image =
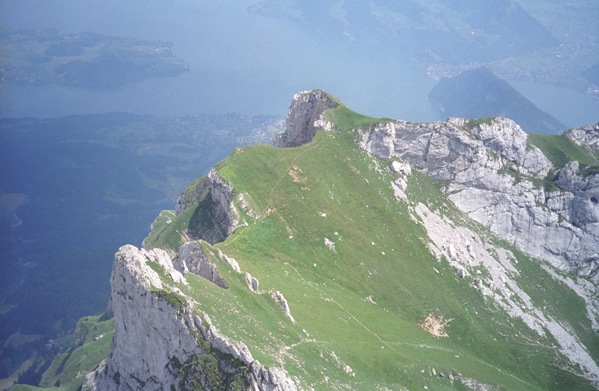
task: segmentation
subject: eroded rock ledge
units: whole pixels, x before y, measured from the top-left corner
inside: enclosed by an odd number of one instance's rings
[[[127,245],[120,248],[116,254],[111,278],[112,304],[115,320],[115,332],[109,357],[93,372],[87,375],[82,390],[159,390],[190,389],[192,384],[198,384],[204,389],[236,388],[257,390],[290,391],[297,389],[295,383],[282,368],[266,368],[253,358],[245,344],[229,340],[218,333],[207,315],[195,312],[193,303],[177,288],[165,285],[155,269],[159,267],[176,284],[186,284],[183,276],[174,266],[167,253],[159,248],[148,251]]]
[[[566,132],[566,136],[572,141],[576,144],[585,148],[589,151],[597,153],[599,150],[599,122],[593,126],[583,126],[579,128],[570,129]]]

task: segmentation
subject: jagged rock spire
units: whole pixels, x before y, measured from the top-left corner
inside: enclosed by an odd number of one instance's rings
[[[312,140],[318,129],[314,122],[320,120],[324,111],[337,107],[339,104],[331,98],[331,96],[322,90],[315,89],[311,91],[305,91],[294,95],[293,99],[288,111],[286,131],[277,135],[273,141],[274,146],[283,148],[286,147],[296,147],[304,144]]]

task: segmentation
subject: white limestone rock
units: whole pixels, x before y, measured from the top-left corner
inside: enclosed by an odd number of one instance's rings
[[[489,124],[483,123],[477,126],[472,129],[472,135],[482,142],[485,147],[494,152],[504,159],[504,162],[510,162],[509,167],[524,174],[534,175],[541,178],[546,176],[548,172],[552,169],[552,165],[539,149],[528,144],[528,136],[520,127],[520,126],[510,119],[499,117]]]
[[[405,194],[408,184],[408,178],[411,174],[412,170],[410,165],[406,163],[395,160],[390,164],[389,168],[392,172],[398,174],[398,177],[391,183],[396,199],[403,202],[408,202],[407,194]]]
[[[200,243],[195,241],[190,241],[183,244],[180,248],[178,257],[172,262],[178,270],[184,273],[192,273],[202,277],[225,289],[228,288],[228,284],[218,271],[217,267],[207,259],[203,251]]]
[[[220,334],[207,315],[200,316],[193,313],[194,303],[176,288],[162,282],[159,276],[147,262],[156,262],[164,268],[182,276],[174,267],[163,250],[141,250],[129,245],[120,248],[115,257],[111,280],[112,295],[111,299],[115,322],[115,331],[109,356],[96,370],[85,377],[82,389],[88,391],[168,390],[185,388],[180,371],[184,364],[199,355],[209,354],[214,349],[239,360],[252,370],[245,370],[242,374],[256,390],[266,390],[293,391],[297,389],[295,382],[283,369],[265,368],[254,360],[247,346],[241,342],[231,341]],[[218,367],[231,371],[240,370],[231,366],[226,359]],[[201,371],[201,367],[191,366],[195,370]]]
[[[335,242],[326,237],[324,239],[324,243],[325,245],[330,251],[335,252],[336,252],[336,246]]]
[[[286,316],[295,324],[295,320],[291,313],[289,306],[287,301],[281,292],[274,290],[269,291],[269,292],[271,296],[274,300],[281,308]]]
[[[253,376],[252,391],[259,391],[266,390],[271,391],[295,391],[299,389],[294,382],[285,371],[279,368],[264,368],[258,361],[254,361],[250,364],[249,369]]]
[[[393,173],[399,174],[403,176],[407,176],[411,175],[411,167],[409,164],[395,160],[390,164],[389,168]]]
[[[242,273],[240,267],[238,263],[234,258],[230,257],[225,254],[220,250],[218,250],[219,257],[227,263],[228,263],[230,267],[238,273]]]
[[[561,269],[576,269],[599,280],[599,178],[597,174],[582,178],[573,162],[559,172],[556,191],[549,192],[537,184],[556,169],[540,150],[529,143],[525,132],[512,120],[501,118],[471,127],[466,120],[452,118],[444,122],[416,124],[403,121],[388,122],[358,130],[361,148],[381,159],[397,158],[437,179],[450,181],[445,190],[449,198],[457,207],[501,237],[533,256],[545,259]],[[569,131],[569,137],[593,145],[599,142],[598,126]],[[397,198],[405,202],[405,183],[402,177],[391,184]],[[401,169],[392,163],[391,171]]]
[[[288,111],[286,122],[286,131],[280,134],[276,135],[273,141],[274,146],[282,148],[299,146],[311,141],[318,130],[325,130],[329,131],[333,130],[333,125],[324,119],[323,114],[326,110],[337,107],[338,103],[333,100],[326,92],[317,89],[310,91],[305,91],[294,95],[293,99]]]
[[[592,152],[599,152],[599,122],[593,126],[583,126],[579,128],[571,129],[565,133],[568,138],[576,144],[583,147]]]
[[[252,292],[257,293],[261,293],[259,289],[259,281],[249,273],[247,271],[244,275],[245,280],[248,286]]]
[[[172,385],[176,387],[178,383],[177,372],[173,366],[175,359],[182,364],[195,354],[204,353],[188,330],[193,322],[187,316],[158,295],[151,292],[165,289],[158,275],[148,266],[147,261],[156,261],[161,250],[144,251],[129,245],[120,248],[115,257],[111,279],[112,295],[111,300],[115,321],[115,331],[110,354],[105,363],[85,378],[84,389],[91,390],[155,390],[168,389]]]

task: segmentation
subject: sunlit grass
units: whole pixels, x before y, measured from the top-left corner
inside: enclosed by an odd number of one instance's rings
[[[356,146],[354,133],[349,130],[330,133],[318,133],[312,142],[297,148],[277,149],[266,146],[247,147],[218,164],[218,173],[233,186],[235,194],[249,194],[259,219],[245,218],[247,225],[240,228],[223,243],[206,249],[231,287],[225,290],[200,278],[189,276],[187,293],[197,299],[199,312],[208,313],[218,329],[228,336],[246,343],[254,356],[266,365],[280,365],[309,385],[319,389],[334,389],[340,385],[356,389],[370,387],[451,389],[458,384],[448,380],[447,375],[470,377],[489,384],[500,384],[507,389],[549,389],[554,384],[578,384],[583,389],[588,386],[577,377],[557,367],[550,341],[539,337],[520,321],[510,318],[475,291],[446,264],[435,260],[426,247],[426,236],[421,226],[410,219],[407,206],[395,200],[390,185],[393,176],[386,168],[387,163],[371,158]],[[410,180],[409,195],[457,220],[466,219],[445,198],[439,188],[443,185],[415,172]],[[244,272],[249,272],[260,281],[261,294],[251,293],[243,277],[218,258],[216,248],[236,259]],[[447,338],[434,338],[419,326],[430,312],[452,320],[446,325]],[[268,290],[279,290],[286,298],[296,323],[292,323],[268,295]],[[576,300],[573,293],[566,288],[558,293],[565,300]],[[543,273],[546,284],[552,284],[551,278],[537,268],[534,273]],[[593,338],[586,324],[578,330]],[[333,251],[325,243],[325,237],[335,244]],[[366,123],[357,116],[351,123]],[[431,375],[433,369],[446,377]]]

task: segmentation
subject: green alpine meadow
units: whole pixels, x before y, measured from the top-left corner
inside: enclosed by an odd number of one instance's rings
[[[160,213],[141,250],[129,246],[118,251],[112,277],[113,324],[95,317],[79,323],[87,330],[77,349],[57,357],[43,383],[61,389],[82,389],[316,390],[595,390],[599,385],[599,348],[596,271],[590,260],[563,256],[571,264],[544,257],[543,250],[525,246],[463,205],[457,197],[487,178],[484,174],[460,183],[450,167],[469,152],[466,146],[484,139],[470,164],[485,153],[484,168],[520,192],[542,192],[548,200],[566,193],[562,172],[577,158],[583,167],[571,174],[589,181],[599,170],[599,152],[563,136],[525,135],[514,123],[492,118],[420,124],[373,118],[355,113],[329,94],[316,90],[294,96],[286,130],[315,131],[310,142],[281,148],[260,144],[236,149],[207,175],[193,182],[183,193],[175,210]],[[392,129],[397,141],[400,127],[420,131],[430,126],[433,138],[449,129],[456,135],[449,143],[451,161],[436,171],[435,139],[429,139],[424,161],[409,157],[414,147],[401,156],[399,143],[386,157],[377,156],[374,137],[380,129]],[[522,153],[536,155],[548,168],[547,174],[535,165],[494,147],[497,138],[483,135],[500,128],[509,148],[525,136]],[[552,203],[535,200],[526,211],[561,216],[547,222],[547,229],[562,229],[569,221],[578,230],[584,224],[557,212]],[[96,369],[76,354],[86,348],[85,358],[102,361]],[[115,329],[110,353],[100,346]],[[74,375],[76,365],[94,373]],[[583,195],[592,201],[594,181]],[[598,126],[586,132],[599,139]],[[585,234],[596,232],[592,224],[585,227]],[[452,154],[457,144],[463,154]]]

